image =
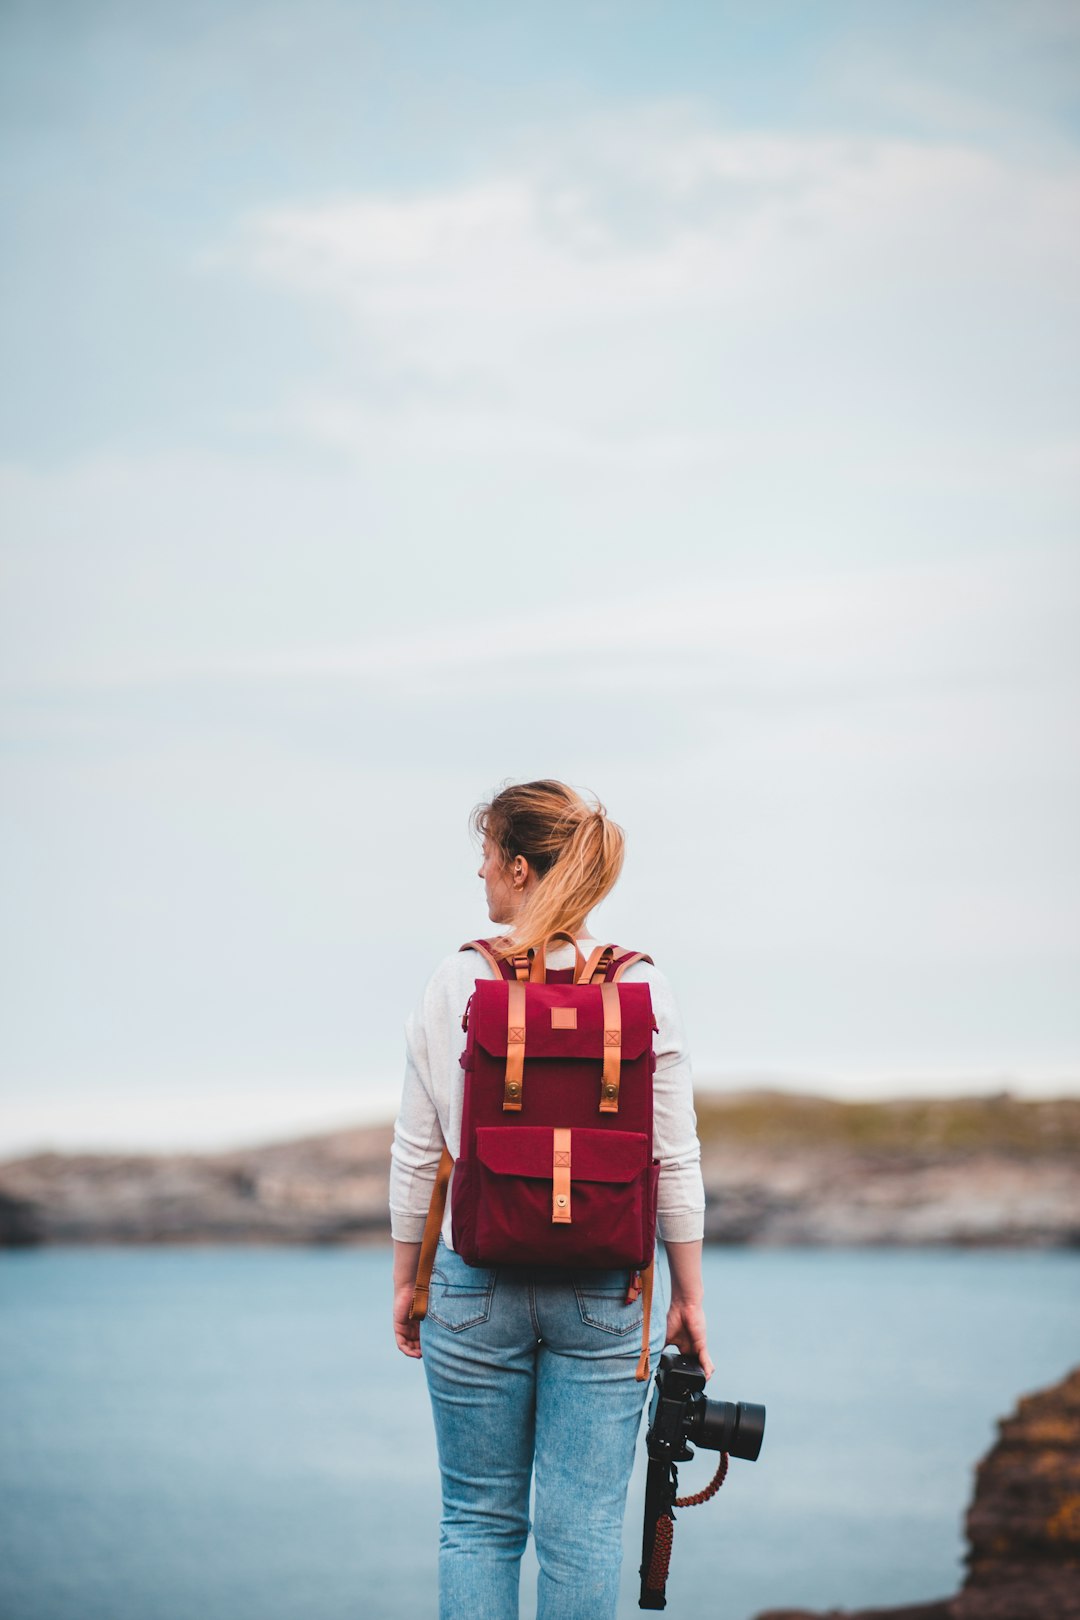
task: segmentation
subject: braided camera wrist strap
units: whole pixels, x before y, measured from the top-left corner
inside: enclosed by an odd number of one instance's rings
[[[657,1520],[652,1555],[645,1585],[651,1590],[662,1592],[667,1583],[673,1541],[674,1519],[667,1514]],[[721,1454],[717,1471],[708,1485],[701,1491],[692,1495],[674,1498],[673,1506],[680,1508],[701,1505],[717,1493],[724,1481],[728,1470],[729,1456],[726,1452]],[[677,1475],[673,1467],[672,1471],[677,1485]]]

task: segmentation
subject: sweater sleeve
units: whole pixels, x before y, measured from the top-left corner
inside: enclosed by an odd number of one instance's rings
[[[395,1125],[391,1156],[390,1192],[391,1232],[400,1241],[421,1241],[443,1144],[457,1160],[460,1149],[463,1073],[461,1068],[462,1016],[478,976],[490,976],[490,969],[475,952],[453,952],[439,964],[405,1025],[406,1055],[401,1105]],[[443,1231],[449,1247],[451,1235],[450,1205],[448,1199]]]
[[[416,1242],[421,1240],[444,1139],[434,1095],[425,1020],[425,1003],[430,993],[430,987],[406,1023],[406,1058],[400,1110],[395,1124],[392,1148],[389,1197],[392,1235],[397,1241]]]
[[[693,1097],[692,1068],[680,1011],[666,976],[651,964],[638,963],[626,970],[625,981],[644,980],[650,984],[657,1031],[655,1047],[653,1151],[661,1166],[658,1193],[658,1232],[665,1242],[692,1241],[703,1237],[705,1199]]]

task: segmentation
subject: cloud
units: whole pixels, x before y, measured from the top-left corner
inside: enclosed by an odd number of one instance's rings
[[[540,143],[461,185],[406,194],[355,194],[255,211],[203,263],[204,270],[241,272],[342,314],[341,344],[353,354],[353,385],[337,394],[310,384],[283,407],[291,426],[360,456],[397,442],[483,455],[497,451],[731,462],[802,444],[804,453],[904,453],[948,428],[953,439],[988,437],[1010,444],[1042,429],[1047,411],[1066,399],[1061,362],[1076,336],[1055,317],[1076,312],[1080,270],[1080,165],[1073,159],[1011,161],[961,143],[727,131],[706,125],[684,109],[659,107],[597,121]],[[1035,380],[1022,409],[1015,391]]]
[[[1072,144],[1076,49],[1080,39],[1080,15],[1071,0],[1033,0],[1021,7],[1004,0],[976,0],[975,4],[923,7],[916,20],[909,11],[879,12],[871,29],[843,31],[823,53],[815,86],[817,103],[858,111],[879,127],[890,119],[900,122],[905,129],[961,136],[1015,151],[1068,151]]]
[[[1070,602],[1077,571],[1069,548],[1043,546],[1003,553],[869,563],[839,568],[791,568],[748,577],[714,560],[686,581],[659,576],[642,589],[631,578],[614,580],[599,614],[591,597],[540,597],[492,617],[486,598],[440,622],[372,627],[348,639],[322,633],[316,641],[275,637],[272,644],[252,625],[247,646],[231,636],[196,651],[193,644],[119,650],[114,638],[102,657],[11,669],[10,694],[81,692],[83,696],[207,683],[240,688],[266,683],[333,684],[384,694],[389,680],[399,698],[467,690],[486,669],[542,670],[546,690],[572,692],[585,667],[600,661],[619,670],[621,688],[695,692],[719,686],[751,703],[762,697],[799,706],[827,704],[846,693],[865,699],[900,691],[1065,682],[1076,676],[1076,648]],[[156,461],[150,470],[132,466],[124,479],[112,460],[108,477],[93,466],[70,470],[60,496],[53,478],[43,507],[35,502],[35,480],[7,474],[32,538],[46,530],[53,505],[89,507],[105,480],[128,485],[126,505],[138,507],[147,476],[158,487],[178,474]],[[56,563],[31,544],[22,554],[22,588],[28,602],[46,590],[40,574]],[[244,579],[242,549],[220,577],[237,593]],[[117,557],[105,573],[116,607],[122,565]],[[168,578],[170,591],[189,583],[179,571]],[[363,563],[353,558],[353,577],[362,577]],[[169,560],[155,553],[155,568]]]
[[[586,666],[600,662],[617,671],[619,690],[700,691],[718,685],[748,704],[763,696],[803,709],[856,696],[863,702],[900,692],[943,692],[954,686],[1015,689],[1017,683],[1051,684],[1080,674],[1069,594],[1076,572],[1066,552],[1035,552],[1020,556],[941,561],[763,579],[727,579],[712,569],[691,588],[659,585],[645,594],[615,591],[599,617],[590,602],[550,605],[537,612],[505,615],[495,623],[467,619],[416,634],[379,635],[351,645],[280,649],[269,657],[238,657],[191,671],[225,680],[332,680],[381,688],[391,679],[398,693],[468,692],[485,670],[514,670],[527,681],[540,669],[547,693],[573,692]]]

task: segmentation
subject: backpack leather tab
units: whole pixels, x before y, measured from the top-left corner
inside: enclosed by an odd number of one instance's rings
[[[526,1033],[526,1000],[524,983],[514,980],[507,986],[507,1029],[506,1066],[503,1105],[503,1112],[520,1112],[522,1105],[523,1081]]]
[[[571,1129],[555,1127],[553,1131],[553,1169],[552,1224],[570,1224],[572,1219],[571,1206]]]
[[[599,1112],[604,1113],[617,1113],[619,1105],[619,1091],[621,1067],[622,1023],[622,1013],[619,989],[616,984],[604,982],[601,986],[604,1026],[604,1045]]]

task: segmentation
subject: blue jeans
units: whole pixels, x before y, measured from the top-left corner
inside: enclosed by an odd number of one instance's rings
[[[439,1556],[440,1620],[517,1620],[520,1562],[529,1531],[530,1478],[535,1474],[534,1532],[539,1574],[537,1620],[614,1620],[618,1593],[623,1515],[644,1399],[650,1385],[633,1377],[640,1350],[642,1302],[626,1305],[628,1271],[554,1273],[506,1267],[482,1269],[469,1266],[439,1240],[426,1317],[421,1326],[421,1347],[435,1423],[444,1497]],[[663,1345],[664,1313],[656,1289],[651,1328],[652,1369]]]

